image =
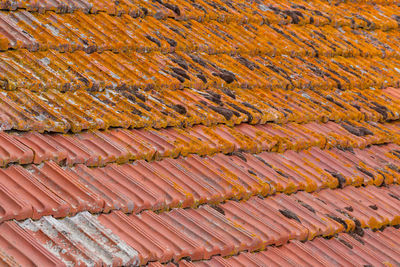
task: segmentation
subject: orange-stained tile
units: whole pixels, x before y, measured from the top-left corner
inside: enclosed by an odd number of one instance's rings
[[[238,95],[233,99],[229,97],[221,98],[226,109],[222,113],[237,114],[232,116],[227,120],[220,114],[214,111],[219,105],[202,96],[202,92],[192,89],[161,93],[157,91],[144,92],[129,94],[125,91],[118,92],[111,90],[89,94],[83,90],[63,93],[53,90],[42,92],[32,92],[28,90],[8,91],[3,91],[4,99],[0,99],[0,108],[4,122],[4,129],[31,130],[61,132],[80,132],[86,129],[105,129],[109,127],[125,127],[139,128],[143,127],[164,128],[170,126],[190,126],[201,124],[208,126],[218,124],[226,124],[231,126],[245,122],[235,120],[236,116],[248,116],[245,110],[236,110],[230,106],[238,105],[252,97],[252,105],[257,107],[264,115],[273,114],[275,115],[261,123],[271,122],[286,123],[289,119],[287,114],[276,112],[281,109],[290,110],[294,114],[299,112],[296,106],[292,106],[287,102],[278,102],[276,98],[284,98],[287,94],[295,101],[303,102],[311,108],[302,112],[311,118],[307,122],[333,120],[339,121],[352,120],[358,121],[363,120],[369,121],[368,125],[364,123],[375,135],[369,135],[360,142],[361,138],[350,133],[344,129],[338,132],[343,133],[343,137],[337,133],[340,127],[331,127],[337,124],[328,122],[322,129],[318,124],[313,123],[302,126],[288,124],[290,131],[272,124],[268,124],[264,128],[261,124],[251,131],[244,126],[242,131],[230,131],[228,127],[220,133],[232,135],[230,143],[220,138],[215,140],[215,135],[213,130],[207,127],[198,127],[192,134],[197,138],[208,140],[213,146],[209,154],[216,153],[215,149],[230,151],[234,146],[232,142],[236,143],[237,147],[245,146],[249,149],[257,149],[254,143],[239,136],[244,133],[253,137],[265,149],[273,148],[281,151],[289,148],[296,149],[306,148],[312,145],[322,146],[326,143],[328,147],[337,145],[346,146],[364,146],[375,142],[392,141],[395,135],[379,130],[380,125],[373,126],[371,122],[397,118],[382,117],[380,113],[383,108],[387,114],[400,114],[397,107],[400,102],[382,90],[382,94],[372,93],[371,89],[344,91],[341,96],[335,90],[326,90],[332,95],[343,98],[348,98],[358,106],[368,108],[377,98],[381,98],[379,108],[368,113],[363,113],[350,106],[333,106],[336,100],[328,101],[322,95],[314,93],[310,90],[276,91],[273,95],[269,95],[269,91],[259,89],[255,91],[253,96],[243,89],[236,88],[234,92]],[[315,112],[314,103],[325,103],[329,108],[330,112],[322,115]],[[183,99],[182,104],[172,109],[168,99],[173,94]],[[299,123],[305,122],[298,115],[294,115],[290,120]],[[112,105],[103,103],[104,98],[111,98]],[[271,103],[267,107],[262,100],[267,97]],[[258,124],[252,118],[248,118],[247,123]],[[335,118],[335,111],[341,114],[340,120]],[[155,99],[159,99],[158,106],[154,106]],[[280,146],[275,146],[275,141],[281,141]],[[272,138],[280,134],[283,138]],[[219,95],[226,94],[222,91],[218,91]],[[202,106],[204,99],[209,102]],[[392,126],[392,132],[396,130]],[[163,110],[164,114],[158,111]]]

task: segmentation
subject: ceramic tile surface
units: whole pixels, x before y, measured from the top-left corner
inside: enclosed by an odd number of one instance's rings
[[[328,1],[324,0],[262,0],[258,1],[236,0],[211,1],[165,0],[112,1],[98,0],[0,0],[0,266],[351,266],[396,266],[400,264],[399,228],[400,224],[400,7],[398,1],[388,0]]]

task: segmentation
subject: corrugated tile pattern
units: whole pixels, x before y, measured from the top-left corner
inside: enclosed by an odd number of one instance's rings
[[[317,58],[308,56],[303,57],[275,56],[262,55],[254,56],[246,55],[238,56],[223,54],[210,55],[203,52],[192,54],[181,52],[166,54],[159,52],[142,53],[134,52],[115,53],[108,51],[101,53],[96,52],[89,54],[81,51],[62,53],[52,50],[35,52],[22,49],[3,52],[0,61],[0,74],[1,88],[9,90],[27,88],[31,90],[43,90],[51,88],[56,88],[60,90],[73,90],[81,88],[93,91],[106,89],[135,88],[164,90],[191,87],[204,90],[209,87],[248,88],[297,88],[304,89],[311,88],[322,90],[335,88],[344,89],[359,88],[363,89],[372,87],[383,88],[391,86],[398,87],[398,77],[400,69],[400,59],[392,57],[348,57],[338,56],[334,58],[321,56]],[[255,66],[245,67],[248,63]]]
[[[315,1],[295,0],[290,6],[285,0],[277,1],[263,1],[253,2],[237,0],[233,1],[200,1],[194,2],[178,0],[149,2],[143,0],[134,2],[126,0],[116,2],[104,0],[90,0],[86,1],[78,0],[59,1],[51,0],[36,1],[28,0],[18,0],[12,1],[0,0],[0,8],[4,10],[26,9],[30,11],[54,11],[58,13],[67,13],[77,11],[81,11],[85,13],[94,13],[105,12],[109,14],[119,16],[125,14],[135,17],[153,16],[159,19],[171,17],[177,20],[184,20],[193,19],[199,21],[217,20],[229,22],[233,20],[245,22],[291,24],[306,24],[323,25],[328,24],[342,26],[346,25],[355,27],[376,28],[381,27],[387,29],[397,27],[398,6],[396,1],[390,0],[385,0],[341,2],[332,3],[328,1]]]
[[[158,215],[150,211],[146,211],[138,215],[126,215],[120,212],[115,212],[99,216],[99,221],[107,227],[119,233],[120,237],[139,252],[142,264],[151,261],[166,262],[172,260],[177,261],[188,256],[192,260],[207,259],[213,255],[227,256],[236,254],[242,251],[254,251],[265,249],[267,245],[277,245],[284,244],[290,240],[310,240],[318,236],[330,236],[343,231],[349,231],[353,233],[363,235],[365,227],[379,228],[383,226],[398,225],[400,221],[397,196],[400,192],[398,186],[389,186],[389,188],[379,188],[370,186],[365,188],[348,187],[341,190],[324,190],[316,194],[300,193],[289,196],[282,194],[264,199],[255,197],[246,202],[240,203],[231,201],[220,206],[212,207],[207,205],[194,209],[176,209]],[[343,210],[343,214],[334,209],[343,209],[341,201],[352,208],[352,211]],[[381,220],[383,224],[375,225],[375,220]],[[338,203],[332,202],[334,198]]]
[[[75,134],[41,134],[34,132],[21,133],[17,132],[1,133],[0,168],[13,163],[24,164],[37,164],[51,160],[61,165],[72,166],[76,164],[82,164],[93,167],[114,163],[120,164],[138,160],[150,161],[196,154],[200,156],[211,156],[217,153],[228,154],[238,152],[259,153],[267,151],[272,152],[299,151],[313,147],[328,149],[337,147],[342,149],[363,148],[373,145],[392,143],[400,144],[400,124],[396,122],[384,123],[347,121],[340,123],[329,122],[325,123],[309,123],[305,124],[291,123],[280,125],[270,123],[255,125],[243,124],[233,127],[222,125],[212,127],[200,126],[191,127],[186,129],[170,128],[158,130],[152,129],[113,129],[106,131],[91,131]]]
[[[229,22],[207,21],[198,22],[193,20],[178,22],[171,18],[161,20],[151,17],[144,19],[136,19],[128,15],[117,17],[101,13],[89,16],[78,12],[70,14],[57,14],[53,12],[47,12],[43,14],[34,13],[25,10],[13,12],[0,12],[0,21],[5,32],[3,34],[8,42],[10,49],[24,48],[33,51],[49,49],[54,49],[63,52],[72,52],[78,50],[82,50],[88,53],[101,52],[105,50],[119,52],[134,50],[140,52],[161,51],[165,53],[177,51],[235,54],[248,54],[255,55],[260,54],[272,56],[282,55],[301,56],[363,56],[400,57],[398,48],[399,38],[397,27],[393,30],[383,29],[375,29],[376,25],[369,25],[373,30],[363,27],[328,25],[323,26],[307,25],[276,25],[270,24]],[[254,68],[258,64],[250,63],[248,67]],[[90,30],[85,25],[91,25]]]
[[[206,91],[200,91],[192,89],[177,90],[172,92],[168,90],[162,92],[152,91],[125,91],[117,92],[110,90],[103,92],[87,92],[83,90],[72,92],[62,93],[53,90],[35,93],[27,90],[9,91],[0,91],[0,130],[7,130],[61,132],[79,132],[84,130],[105,129],[112,127],[134,128],[149,127],[155,128],[176,127],[185,127],[201,124],[207,126],[219,124],[224,124],[231,126],[245,122],[252,124],[264,124],[268,122],[283,123],[291,122],[302,123],[320,121],[325,122],[329,120],[338,122],[350,120],[361,121],[382,121],[399,119],[400,113],[399,89],[371,90],[359,90],[355,89],[346,91],[328,90],[319,93],[309,89],[288,91],[280,89],[270,91],[259,89],[248,90],[244,89],[210,89]]]
[[[360,247],[373,248],[367,243],[378,240],[373,237],[379,235],[383,242],[397,239],[377,233],[373,233],[365,228],[379,229],[383,227],[400,225],[400,211],[398,203],[400,199],[400,188],[397,184],[384,187],[369,186],[356,188],[351,186],[338,190],[324,190],[312,194],[301,192],[289,196],[280,194],[266,198],[254,197],[245,202],[229,201],[221,205],[204,205],[196,209],[176,209],[158,214],[152,211],[145,211],[137,215],[133,214],[128,215],[120,211],[113,211],[109,214],[93,215],[85,212],[69,218],[57,219],[47,216],[35,221],[28,219],[22,222],[9,221],[0,225],[0,248],[7,254],[12,256],[19,262],[26,261],[28,253],[35,253],[36,257],[29,259],[33,264],[41,260],[45,266],[51,262],[58,262],[82,264],[144,264],[154,261],[164,263],[172,261],[177,262],[183,259],[204,260],[212,258],[210,262],[214,262],[220,258],[212,256],[230,256],[245,252],[265,251],[250,255],[272,255],[301,244],[306,248],[312,248],[315,243],[322,250],[326,250],[329,243],[336,246],[342,244],[357,251]],[[333,239],[340,242],[321,239],[320,236],[331,237],[339,233],[338,237]],[[382,244],[380,252],[388,252],[388,247]],[[11,247],[6,241],[12,238],[16,241]],[[371,252],[367,260],[372,259],[375,254]],[[284,245],[279,248],[269,247],[272,245]],[[302,244],[297,241],[314,240]],[[394,229],[389,230],[391,234],[396,234]],[[237,258],[226,258],[228,262]],[[26,247],[18,247],[21,242]],[[286,257],[295,257],[295,253]],[[392,249],[399,249],[395,244]],[[339,234],[347,231],[349,234]],[[389,254],[396,258],[395,254]],[[295,240],[289,244],[285,243]]]
[[[5,252],[14,257],[17,261],[25,266],[33,265],[48,266],[54,264],[60,266],[72,266],[76,265],[81,266],[117,266],[128,265],[137,266],[139,258],[137,252],[124,242],[116,235],[99,223],[95,217],[87,212],[82,212],[73,217],[57,220],[50,216],[44,217],[36,221],[29,219],[21,223],[11,222],[4,223],[0,227],[2,231],[0,238],[7,240],[13,240],[17,244],[25,243],[30,245],[36,244],[37,248],[29,248],[25,250],[19,248],[5,247]],[[38,254],[36,257],[32,257],[29,262],[24,262],[29,253]],[[3,249],[5,243],[0,243],[0,245]],[[53,260],[53,264],[45,261]],[[42,255],[37,252],[44,251]],[[8,229],[14,229],[13,233]],[[37,259],[39,256],[42,262]]]
[[[266,266],[266,262],[270,266],[351,266],[355,265],[360,266],[396,266],[400,261],[399,255],[400,251],[396,241],[400,238],[400,230],[390,227],[380,231],[365,230],[363,236],[359,236],[352,234],[342,233],[335,237],[329,239],[319,238],[309,242],[304,243],[295,240],[286,245],[279,247],[270,247],[265,251],[254,253],[242,253],[237,256],[226,258],[219,256],[213,258],[207,261],[200,261],[196,262],[182,261],[179,264],[180,267],[192,267],[197,266],[201,267],[214,266]]]
[[[46,215],[61,217],[72,215],[86,210],[94,213],[121,210],[127,213],[137,213],[147,210],[161,211],[179,207],[187,208],[207,204],[217,204],[230,199],[241,200],[257,195],[266,197],[280,192],[291,193],[301,190],[312,192],[327,188],[366,185],[386,185],[399,183],[400,155],[398,145],[391,144],[380,146],[375,145],[365,149],[352,149],[346,150],[334,148],[330,150],[323,150],[315,147],[301,152],[289,151],[282,153],[264,152],[258,155],[236,152],[231,155],[218,154],[201,158],[195,154],[185,158],[167,159],[150,163],[142,160],[121,165],[110,164],[102,168],[90,168],[82,164],[71,167],[61,167],[53,161],[23,167],[16,165],[0,169],[0,188],[1,192],[0,203],[0,221],[30,218],[37,219]]]
[[[175,4],[159,1],[151,4],[144,1],[133,4],[126,2],[111,3],[112,8],[104,3],[90,3],[83,1],[72,1],[62,4],[58,1],[33,2],[29,1],[15,2],[4,9],[26,8],[15,12],[0,11],[0,50],[19,49],[2,53],[0,64],[0,86],[4,89],[27,88],[33,90],[56,88],[63,90],[82,88],[93,90],[108,88],[166,88],[173,89],[187,87],[203,89],[213,86],[217,87],[306,88],[330,89],[335,88],[343,89],[397,86],[399,65],[397,28],[399,23],[398,6],[383,6],[367,5],[361,10],[357,5],[346,3],[344,9],[325,3],[319,3],[319,9],[310,9],[315,3],[294,4],[290,7],[285,3],[271,3],[247,4],[243,1],[226,3],[202,3],[225,19],[203,19],[178,21],[175,15],[185,17],[184,13],[200,8],[203,4],[183,1]],[[95,15],[88,15],[81,12],[96,12],[100,10],[122,10],[129,5],[127,14],[116,16],[101,12]],[[148,4],[156,9],[153,16],[138,19],[134,14],[149,13]],[[57,14],[52,11],[37,13],[28,10],[55,10],[65,14]],[[225,10],[233,12],[231,20],[220,13]],[[320,11],[327,9],[336,20]],[[138,12],[132,10],[135,5],[140,7]],[[262,20],[248,21],[259,16]],[[76,10],[82,10],[67,14],[63,13]],[[237,21],[228,24],[223,21]],[[91,25],[89,31],[85,25]],[[38,53],[29,52],[25,48]]]
[[[400,62],[400,5],[393,0],[349,1],[302,0],[220,1],[159,0],[155,1],[53,0],[0,1],[0,265],[45,266],[134,266],[189,265],[255,266],[266,261],[279,265],[390,264],[399,264],[396,227],[400,225],[400,93],[399,84]]]

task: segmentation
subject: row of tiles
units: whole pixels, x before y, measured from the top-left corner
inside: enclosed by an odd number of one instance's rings
[[[49,12],[42,14],[23,11],[0,12],[0,23],[2,30],[0,34],[8,43],[8,47],[2,47],[3,50],[23,48],[33,51],[49,49],[55,49],[62,52],[72,52],[76,50],[82,50],[88,53],[108,51],[121,52],[133,50],[141,52],[160,51],[165,53],[175,51],[238,54],[255,54],[303,56],[374,56],[387,57],[394,56],[399,57],[399,50],[400,36],[397,29],[389,31],[379,30],[372,31],[347,27],[336,28],[332,26],[319,27],[312,25],[303,26],[295,25],[278,25],[240,24],[236,22],[224,23],[214,21],[201,23],[193,20],[181,22],[172,19],[160,20],[150,17],[140,20],[124,15],[120,17],[111,16],[104,13],[96,15],[86,15],[81,12],[60,15],[53,12]]]
[[[27,90],[9,91],[0,91],[0,130],[11,130],[47,132],[80,132],[84,130],[108,129],[109,127],[136,128],[148,127],[158,129],[168,127],[188,127],[200,124],[208,126],[220,124],[235,125],[245,122],[252,124],[264,124],[268,122],[283,123],[294,122],[298,123],[354,120],[377,121],[396,120],[400,118],[400,89],[390,88],[383,90],[354,90],[340,91],[334,90],[314,91],[309,89],[305,90],[286,90],[278,89],[269,91],[260,89],[249,90],[236,88],[235,90],[210,88],[206,91],[199,91],[192,89],[176,90],[152,91],[120,91],[106,90],[102,92],[89,92],[82,90],[63,93],[53,90],[38,93]]]
[[[164,19],[170,17],[176,20],[186,20],[193,19],[199,21],[207,21],[211,20],[231,22],[231,21],[284,24],[312,24],[319,25],[329,24],[339,26],[392,29],[397,27],[399,8],[397,1],[391,0],[357,1],[341,1],[333,4],[329,1],[319,0],[308,1],[304,0],[297,0],[293,1],[281,0],[277,1],[267,0],[253,2],[241,0],[227,1],[213,1],[201,0],[194,2],[186,0],[152,1],[139,0],[141,1],[122,0],[117,2],[104,0],[69,0],[65,1],[49,0],[36,1],[32,0],[0,0],[0,9],[5,10],[27,9],[29,11],[54,11],[58,13],[67,13],[77,11],[88,13],[94,13],[105,12],[111,15],[121,16],[127,14],[135,18],[148,16],[152,16],[158,19]]]
[[[291,123],[283,125],[273,124],[266,124],[250,125],[246,123],[230,128],[224,125],[210,127],[202,126],[197,126],[186,129],[172,128],[158,130],[144,129],[113,129],[106,131],[91,131],[75,134],[41,134],[36,132],[18,133],[0,132],[0,168],[12,163],[23,164],[39,164],[45,161],[54,161],[61,165],[72,166],[76,164],[83,164],[91,167],[102,166],[112,163],[122,164],[130,161],[143,160],[150,161],[196,154],[200,156],[211,156],[217,153],[229,154],[237,152],[260,153],[265,151],[276,152],[283,152],[289,150],[299,151],[313,147],[324,149],[339,147],[343,149],[362,148],[372,145],[390,143],[400,144],[400,122],[394,122],[384,123],[347,121],[340,123],[329,122],[325,123],[311,123],[303,124]]]
[[[242,253],[236,256],[225,258],[220,256],[214,257],[210,260],[193,262],[184,260],[179,263],[179,267],[225,267],[286,266],[344,266],[395,266],[399,264],[400,247],[397,242],[400,238],[400,231],[393,227],[378,231],[365,230],[362,237],[347,233],[341,233],[337,236],[329,239],[320,238],[304,243],[300,241],[294,240],[288,244],[280,247],[271,247],[266,251],[254,253]],[[150,263],[148,267],[161,267],[162,265],[158,263]],[[167,267],[175,267],[176,265],[171,264]]]
[[[97,216],[84,212],[72,217],[57,219],[47,216],[35,221],[30,219],[20,222],[13,221],[5,222],[0,225],[0,250],[26,266],[33,263],[42,266],[55,263],[101,265],[144,264],[154,261],[163,263],[171,261],[178,262],[182,259],[203,260],[219,255],[223,257],[237,254],[246,251],[250,252],[267,249],[267,254],[271,245],[285,245],[289,240],[308,241],[320,236],[329,237],[342,232],[350,232],[353,237],[360,240],[367,237],[364,228],[378,229],[383,227],[400,225],[400,186],[392,185],[380,188],[373,186],[357,188],[351,187],[335,190],[323,190],[313,194],[301,192],[289,196],[282,194],[263,199],[258,197],[254,197],[244,202],[229,201],[217,206],[204,205],[196,209],[176,209],[158,214],[151,211],[145,211],[138,215],[128,215],[120,211],[115,211]]]
[[[340,56],[332,57],[302,57],[255,55],[234,55],[222,54],[210,55],[204,52],[192,54],[181,51],[169,54],[158,52],[143,53],[133,52],[114,53],[110,51],[88,54],[82,51],[76,51],[72,53],[63,53],[53,50],[34,52],[22,49],[2,52],[0,59],[0,88],[9,90],[25,88],[36,91],[48,89],[55,89],[64,91],[82,89],[93,91],[108,89],[126,89],[139,88],[148,90],[156,88],[157,90],[191,88],[206,89],[210,87],[227,88],[246,88],[291,89],[295,88],[306,89],[312,88],[316,90],[366,88],[384,88],[392,86],[398,86],[398,78],[400,70],[400,59],[395,57],[344,57]]]
[[[391,144],[380,146],[373,146],[364,150],[357,149],[346,151],[337,149],[325,150],[314,148],[300,152],[288,151],[282,154],[278,153],[266,152],[256,155],[241,153],[230,155],[217,154],[211,157],[201,157],[194,155],[185,158],[169,159],[154,162],[138,161],[132,164],[128,163],[120,165],[110,164],[101,168],[90,168],[81,164],[71,167],[61,167],[54,162],[46,162],[39,165],[20,166],[16,165],[0,169],[0,222],[12,219],[40,218],[47,215],[62,217],[75,214],[82,211],[89,211],[93,213],[121,210],[127,213],[139,213],[145,210],[160,211],[178,207],[189,208],[204,204],[217,204],[230,199],[247,199],[255,195],[266,196],[281,192],[290,193],[302,190],[311,192],[325,188],[335,188],[350,185],[376,185],[400,183],[400,146]]]

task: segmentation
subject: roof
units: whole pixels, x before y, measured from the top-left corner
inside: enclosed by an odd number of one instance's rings
[[[228,1],[144,0],[134,1],[74,0],[0,1],[0,265],[19,266],[258,266],[354,266],[399,265],[400,209],[400,34],[400,4],[392,0],[345,1],[305,0],[253,1],[232,0]]]

